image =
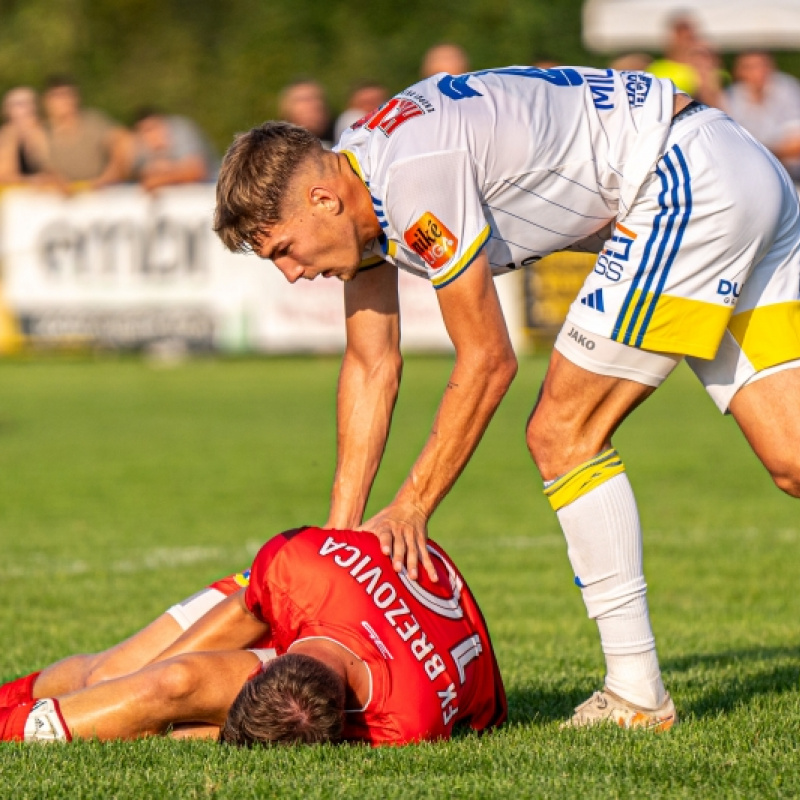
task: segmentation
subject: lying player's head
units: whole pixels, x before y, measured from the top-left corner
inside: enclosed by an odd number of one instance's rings
[[[220,742],[250,747],[254,745],[303,743],[310,744],[339,741],[342,737],[344,724],[345,683],[341,676],[321,661],[306,655],[289,653],[269,662],[257,676],[245,684],[230,709],[225,723],[220,732]]]
[[[266,122],[246,133],[238,134],[223,159],[218,176],[214,228],[227,248],[234,252],[247,252],[257,244],[260,232],[266,227],[276,223],[282,219],[292,178],[297,174],[301,165],[319,160],[323,153],[320,141],[306,129],[286,122]]]

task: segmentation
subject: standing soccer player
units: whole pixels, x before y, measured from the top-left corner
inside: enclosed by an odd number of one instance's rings
[[[473,452],[518,368],[492,279],[554,251],[597,244],[598,258],[558,337],[538,402],[527,425],[527,442],[566,537],[570,559],[589,614],[597,623],[607,665],[606,686],[576,710],[570,724],[581,725],[611,719],[622,725],[667,729],[677,716],[663,684],[648,612],[638,511],[622,460],[610,443],[612,435],[630,412],[654,391],[684,356],[722,413],[730,412],[781,490],[800,497],[800,211],[794,186],[777,160],[723,113],[692,102],[669,82],[644,73],[576,68],[514,67],[455,76],[440,74],[408,88],[343,136],[334,153],[324,153],[314,139],[299,129],[269,122],[236,139],[225,158],[218,185],[216,228],[227,247],[268,257],[290,281],[336,276],[345,281],[347,340],[338,389],[338,455],[329,526],[359,526],[389,431],[401,370],[397,266],[432,280],[457,358],[428,440],[391,504],[367,522],[399,569],[432,569],[425,547],[428,520]]]

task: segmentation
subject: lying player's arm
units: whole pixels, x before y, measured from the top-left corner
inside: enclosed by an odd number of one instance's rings
[[[399,308],[396,267],[385,264],[358,274],[354,280],[345,284],[345,301],[347,344],[340,372],[337,399],[337,462],[329,517],[326,526],[341,529],[354,528],[360,525],[371,487],[384,451],[398,390],[402,367],[399,345]]]
[[[61,716],[75,738],[97,738],[101,740],[130,739],[167,732],[174,725],[193,723],[182,731],[183,736],[206,737],[222,725],[229,709],[241,687],[259,664],[258,656],[248,651],[237,650],[186,654],[150,665],[130,675],[104,682],[59,698]]]
[[[480,254],[458,279],[436,292],[445,324],[456,351],[456,360],[428,440],[392,504],[366,523],[364,527],[378,534],[385,552],[392,556],[397,571],[405,564],[412,578],[416,577],[419,560],[434,581],[435,571],[425,546],[428,519],[458,477],[477,445],[516,373],[517,365],[486,255]]]
[[[162,661],[181,654],[205,651],[234,650],[246,648],[266,635],[269,631],[269,625],[259,620],[249,611],[244,601],[245,589],[241,589],[218,604],[191,626],[171,645],[153,661]]]

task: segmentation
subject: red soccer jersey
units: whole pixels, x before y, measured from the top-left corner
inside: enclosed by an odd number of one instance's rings
[[[464,580],[442,549],[431,541],[428,546],[440,580],[436,585],[424,575],[417,583],[393,571],[389,557],[382,554],[378,540],[372,533],[305,528],[277,535],[262,547],[252,566],[244,601],[254,615],[271,625],[273,644],[280,655],[299,639],[318,637],[331,638],[352,651],[367,664],[371,678],[371,696],[363,710],[346,712],[345,738],[378,744],[398,744],[449,737],[456,722],[467,724],[476,731],[502,724],[508,714],[505,693],[483,617]]]

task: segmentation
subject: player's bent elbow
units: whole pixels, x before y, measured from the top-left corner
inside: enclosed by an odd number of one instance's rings
[[[518,360],[514,352],[512,351],[505,355],[500,366],[501,379],[504,383],[506,389],[510,386],[517,374],[518,370]]]
[[[403,359],[399,347],[391,346],[379,350],[363,351],[348,347],[345,352],[342,364],[342,370],[343,374],[361,375],[363,380],[371,385],[379,384],[398,386],[402,375],[403,367]]]
[[[150,684],[154,695],[160,702],[169,703],[179,703],[189,697],[194,693],[201,682],[202,678],[192,660],[180,656],[161,663],[156,669]]]
[[[777,487],[789,495],[796,498],[800,498],[800,457],[793,454],[783,459],[780,464],[771,468],[770,473]]]
[[[501,356],[493,358],[490,363],[488,373],[490,384],[501,397],[505,394],[516,376],[518,369],[518,362],[516,356],[513,351],[503,352]]]

